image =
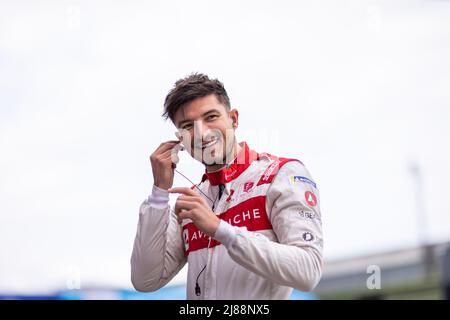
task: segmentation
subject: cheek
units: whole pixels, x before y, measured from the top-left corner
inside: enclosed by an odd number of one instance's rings
[[[224,142],[228,140],[232,139],[233,135],[232,134],[233,130],[227,126],[225,125],[227,124],[222,123],[221,125],[213,129],[214,130],[220,134],[221,141]]]
[[[191,148],[194,144],[194,131],[195,130],[191,129],[183,136],[183,144],[187,146],[191,146]]]

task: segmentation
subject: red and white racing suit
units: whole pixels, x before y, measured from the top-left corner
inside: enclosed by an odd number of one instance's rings
[[[223,192],[220,198],[215,204],[213,211],[221,220],[214,237],[210,238],[196,227],[191,220],[183,220],[182,225],[177,222],[176,216],[168,204],[168,192],[154,186],[152,194],[140,207],[139,221],[131,261],[131,277],[134,287],[140,291],[155,291],[167,284],[183,267],[188,262],[187,299],[288,299],[294,287],[302,291],[311,291],[320,280],[322,271],[322,252],[323,244],[319,194],[317,188],[305,166],[298,160],[278,157],[265,153],[260,154],[250,149],[246,143],[242,141],[240,154],[227,167],[212,173],[206,172],[198,186],[210,199],[205,198],[208,203],[217,198],[220,184]]]

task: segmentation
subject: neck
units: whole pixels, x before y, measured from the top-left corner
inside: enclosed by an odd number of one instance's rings
[[[209,165],[205,165],[205,167],[208,173],[218,171],[224,168],[231,163],[232,163],[237,156],[241,150],[241,147],[236,141],[233,146],[233,148],[231,152],[232,156],[227,158],[231,159],[229,163],[219,164]]]

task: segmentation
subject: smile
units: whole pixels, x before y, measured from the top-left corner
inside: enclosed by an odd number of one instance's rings
[[[215,145],[218,141],[217,137],[216,139],[215,137],[214,139],[202,144],[201,148],[204,149],[209,148]]]

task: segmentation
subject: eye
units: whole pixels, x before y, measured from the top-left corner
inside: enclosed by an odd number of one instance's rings
[[[181,127],[182,130],[189,130],[192,126],[192,124],[188,123],[190,124],[186,124]]]
[[[216,115],[210,115],[206,117],[206,120],[209,121],[216,119],[218,116]]]

